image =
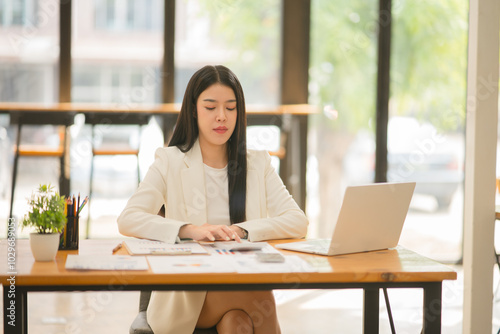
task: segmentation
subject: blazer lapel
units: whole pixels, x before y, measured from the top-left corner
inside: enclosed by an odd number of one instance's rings
[[[184,161],[187,168],[182,170],[181,174],[184,200],[186,207],[187,217],[188,221],[197,225],[201,225],[207,222],[207,213],[205,189],[205,184],[203,164],[199,143],[197,140],[192,148],[185,154]]]

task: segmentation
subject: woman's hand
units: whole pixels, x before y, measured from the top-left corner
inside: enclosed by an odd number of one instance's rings
[[[192,239],[196,241],[208,240],[212,241],[219,240],[226,240],[224,241],[234,240],[241,243],[240,235],[244,235],[242,229],[234,225],[230,226],[222,225],[212,225],[207,223],[200,226],[190,224],[182,226],[179,231],[179,238],[188,238]]]

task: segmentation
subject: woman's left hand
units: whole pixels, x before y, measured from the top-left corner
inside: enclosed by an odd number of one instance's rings
[[[196,241],[205,240],[215,241],[216,240],[223,240],[227,241],[233,239],[238,242],[242,242],[239,234],[243,234],[240,228],[236,226],[217,225],[213,225],[206,223],[200,226],[190,224],[182,226],[179,232],[179,237],[184,238],[190,238]]]

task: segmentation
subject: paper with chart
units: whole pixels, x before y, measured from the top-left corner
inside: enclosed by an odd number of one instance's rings
[[[204,244],[205,249],[212,255],[253,255],[258,252],[263,252],[267,253],[278,252],[278,251],[266,242],[252,242],[244,241],[240,242],[232,241],[216,241],[218,242],[208,243]]]
[[[190,256],[148,256],[147,259],[153,272],[157,274],[167,274],[190,273],[225,273],[236,272],[231,262],[221,261],[221,257],[192,255]]]
[[[175,244],[170,244],[163,242],[144,239],[128,239],[122,242],[129,253],[129,254],[134,255],[187,255],[191,254],[195,255],[208,254],[207,250],[202,246],[196,242],[187,242]]]
[[[155,274],[204,273],[285,273],[308,272],[316,272],[315,268],[298,256],[294,255],[286,255],[284,263],[262,263],[258,261],[254,255],[250,255],[238,256],[230,255],[228,256],[149,256],[147,258],[152,270]]]
[[[148,264],[144,256],[113,255],[101,255],[97,256],[93,255],[84,255],[68,254],[64,268],[72,270],[149,270]]]
[[[242,256],[232,257],[233,266],[237,273],[286,273],[309,272],[315,272],[316,269],[297,255],[284,255],[285,261],[282,263],[263,263],[258,261],[255,255],[251,256]]]

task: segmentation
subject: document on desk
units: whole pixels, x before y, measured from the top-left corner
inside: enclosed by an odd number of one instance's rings
[[[147,259],[153,272],[157,274],[165,274],[172,273],[170,274],[187,273],[222,273],[235,272],[232,262],[221,261],[221,257],[192,255],[193,256],[148,256]]]
[[[69,270],[148,270],[149,268],[145,256],[112,255],[82,255],[68,254],[66,261],[65,268]]]
[[[258,261],[255,255],[243,255],[241,256],[178,256],[174,257],[166,256],[148,256],[147,259],[154,273],[160,274],[197,273],[279,273],[304,272],[315,272],[316,270],[309,264],[298,256],[294,255],[286,255],[284,263],[263,263]]]
[[[284,255],[285,261],[281,263],[263,263],[259,261],[256,256],[247,256],[233,257],[233,266],[238,273],[285,273],[308,272],[315,272],[316,269],[297,255]]]
[[[195,242],[187,242],[176,244],[170,244],[163,242],[144,239],[128,239],[122,242],[129,253],[129,254],[134,255],[188,255],[192,254],[195,255],[208,254],[207,250],[202,246]]]
[[[242,242],[230,241],[220,241],[209,243],[204,244],[205,249],[212,255],[253,255],[258,252],[271,253],[280,252],[266,242],[251,242],[244,240]]]

